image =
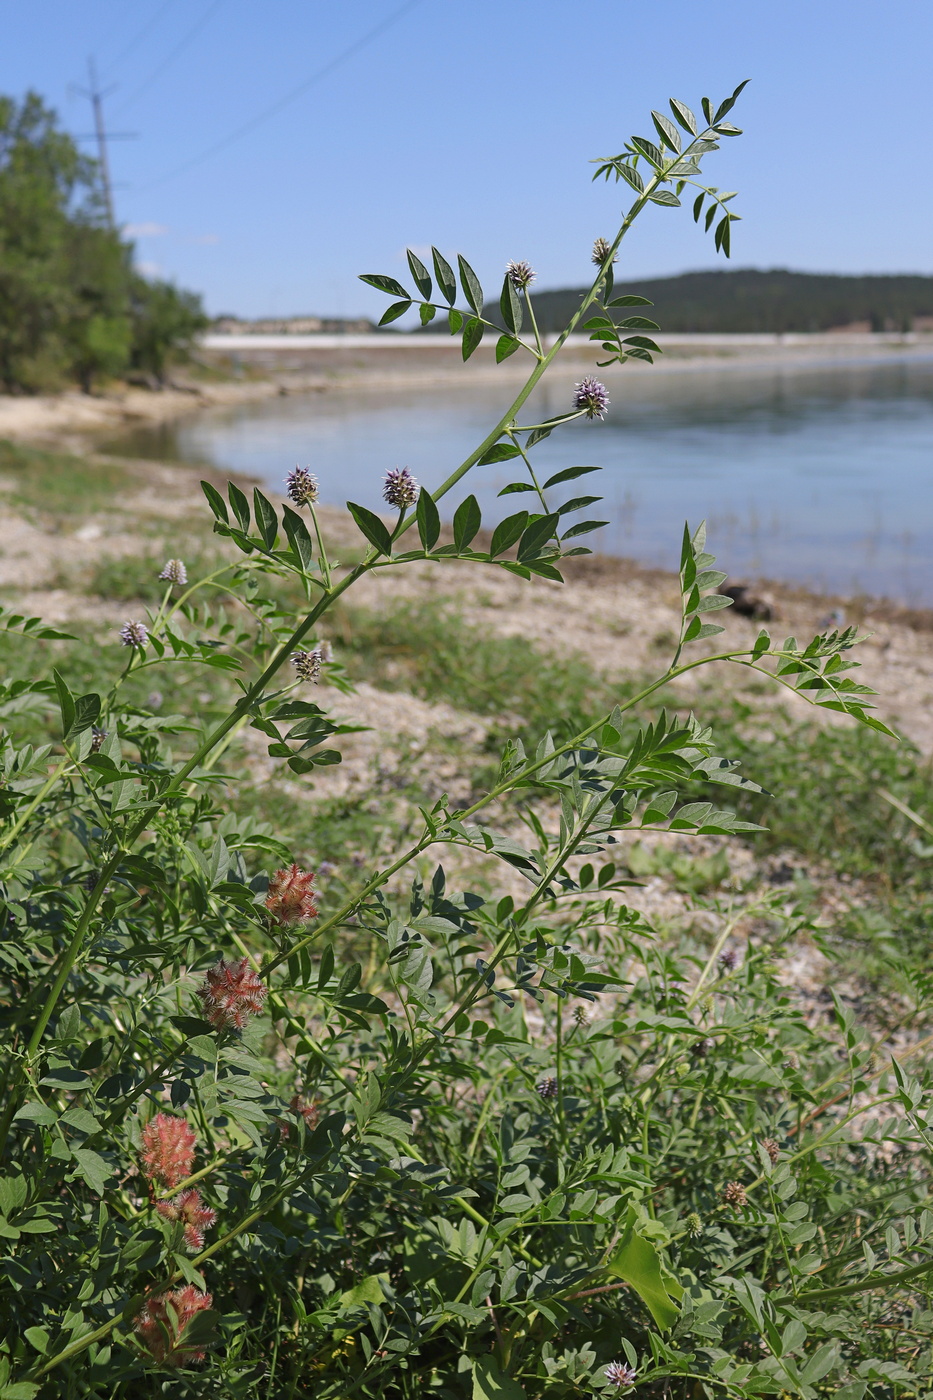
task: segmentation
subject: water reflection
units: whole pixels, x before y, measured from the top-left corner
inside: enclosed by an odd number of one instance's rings
[[[539,445],[534,456],[542,476],[577,463],[599,464],[606,470],[582,484],[607,498],[592,513],[613,523],[592,538],[600,548],[666,567],[676,562],[683,521],[708,518],[710,543],[733,576],[766,576],[846,593],[886,594],[913,603],[933,604],[933,360],[908,363],[746,371],[732,369],[620,375],[610,381],[612,407],[606,423],[575,423]],[[349,498],[379,509],[381,476],[390,466],[407,465],[429,488],[436,487],[483,436],[510,399],[508,386],[494,384],[457,389],[334,391],[209,412],[185,421],[135,432],[110,446],[142,456],[198,462],[257,475],[279,490],[286,471],[299,461],[319,475],[323,499],[336,504]],[[517,475],[512,463],[478,469],[468,478],[489,520],[508,512],[495,494]],[[572,381],[566,373],[543,389],[526,409],[526,422],[564,410]]]

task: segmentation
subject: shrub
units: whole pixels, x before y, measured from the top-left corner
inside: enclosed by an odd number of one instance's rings
[[[237,808],[232,743],[250,725],[296,784],[339,760],[340,726],[319,702],[321,683],[350,684],[320,631],[327,614],[367,572],[452,561],[555,581],[594,521],[569,522],[599,499],[557,491],[592,468],[571,468],[539,483],[532,448],[569,418],[606,412],[604,386],[586,379],[562,416],[523,426],[517,415],[561,347],[545,350],[535,330],[529,265],[510,262],[503,284],[498,355],[529,354],[529,379],[484,440],[433,496],[396,472],[385,483],[389,517],[347,505],[367,547],[352,566],[333,566],[307,474],[289,479],[290,505],[203,488],[231,562],[189,581],[181,560],[162,569],[163,598],[119,629],[121,668],[95,658],[106,678],[86,694],[32,669],[4,684],[2,1018],[6,1092],[0,1124],[3,1261],[0,1397],[230,1396],[508,1400],[636,1391],[648,1396],[929,1396],[933,1217],[929,1205],[930,1073],[918,1033],[931,988],[919,974],[896,1022],[860,1024],[840,995],[818,1017],[781,978],[783,952],[808,926],[784,890],[712,906],[671,940],[624,902],[629,873],[613,855],[621,833],[752,834],[761,828],[735,810],[761,792],[698,719],[651,708],[671,679],[712,662],[751,669],[878,734],[887,734],[850,672],[856,629],[707,653],[725,597],[702,526],[683,535],[681,625],[666,669],[587,718],[562,709],[560,733],[531,732],[548,711],[545,691],[517,683],[508,652],[499,657],[524,736],[506,740],[496,772],[470,806],[425,800],[414,832],[344,896]],[[594,282],[579,316],[612,361],[653,356],[652,323],[612,297],[613,259],[628,228],[649,204],[673,205],[726,135],[735,94],[700,124],[682,103],[599,169],[636,191],[616,238],[596,241]],[[440,310],[469,356],[484,334],[483,292],[469,264],[434,254],[432,271],[409,254],[416,295],[388,275],[364,279],[393,298],[387,322],[418,301],[425,323]],[[455,507],[452,543],[441,544],[438,504],[477,463],[509,460],[519,469],[506,494],[528,500],[475,549],[482,517],[470,494]],[[201,715],[197,691],[174,714],[138,703],[150,676],[202,666],[237,677],[240,696],[221,714]],[[37,620],[3,613],[5,630],[49,645],[62,635]],[[14,737],[26,712],[55,725],[55,742],[34,747]],[[700,183],[695,215],[710,200],[718,245],[728,251],[730,211]],[[696,900],[714,877],[684,864],[677,878]],[[283,605],[283,580],[307,601]]]

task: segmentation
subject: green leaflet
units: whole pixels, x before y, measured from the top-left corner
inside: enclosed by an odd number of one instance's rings
[[[606,1265],[608,1272],[625,1281],[636,1291],[648,1309],[657,1325],[664,1330],[670,1330],[677,1322],[680,1311],[679,1303],[685,1290],[665,1271],[662,1275],[662,1261],[659,1252],[651,1242],[637,1232],[635,1210],[630,1206],[624,1235]]]

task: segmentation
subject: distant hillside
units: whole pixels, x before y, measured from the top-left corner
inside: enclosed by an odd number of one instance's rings
[[[616,294],[640,294],[655,303],[650,314],[666,332],[744,333],[825,331],[848,326],[865,330],[933,329],[933,276],[909,275],[845,276],[801,273],[784,270],[742,270],[693,272],[674,277],[616,283]],[[539,291],[534,297],[535,310],[541,330],[559,331],[582,300],[582,289]],[[496,320],[498,309],[496,302],[484,314]]]

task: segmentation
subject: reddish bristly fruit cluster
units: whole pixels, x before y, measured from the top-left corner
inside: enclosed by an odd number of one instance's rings
[[[189,1248],[193,1250],[201,1249],[204,1244],[204,1232],[216,1223],[216,1211],[204,1205],[199,1191],[194,1187],[182,1192],[172,1200],[163,1200],[156,1203],[157,1212],[166,1220],[184,1223],[184,1239]]]
[[[185,1331],[194,1317],[211,1306],[213,1296],[190,1285],[149,1298],[134,1320],[135,1331],[157,1364],[178,1367],[204,1360],[206,1353],[196,1346],[185,1346]]]
[[[730,1181],[723,1190],[722,1197],[723,1204],[736,1211],[743,1209],[748,1205],[748,1199],[746,1189],[740,1182]]]
[[[289,867],[277,870],[270,881],[265,906],[275,923],[283,927],[302,923],[317,917],[318,910],[314,900],[314,872],[303,871],[296,862]]]
[[[142,1130],[142,1161],[144,1174],[152,1181],[156,1181],[171,1190],[191,1174],[196,1144],[195,1134],[185,1119],[159,1111]]]
[[[309,1100],[296,1093],[290,1101],[288,1107],[290,1113],[302,1119],[308,1131],[314,1130],[320,1118],[320,1103],[318,1099]],[[290,1124],[284,1120],[279,1120],[280,1133],[283,1140],[288,1139],[290,1132]]]
[[[249,963],[247,957],[234,961],[221,960],[207,972],[205,981],[198,991],[205,1019],[218,1031],[243,1029],[251,1016],[260,1014],[267,994],[267,989]]]

